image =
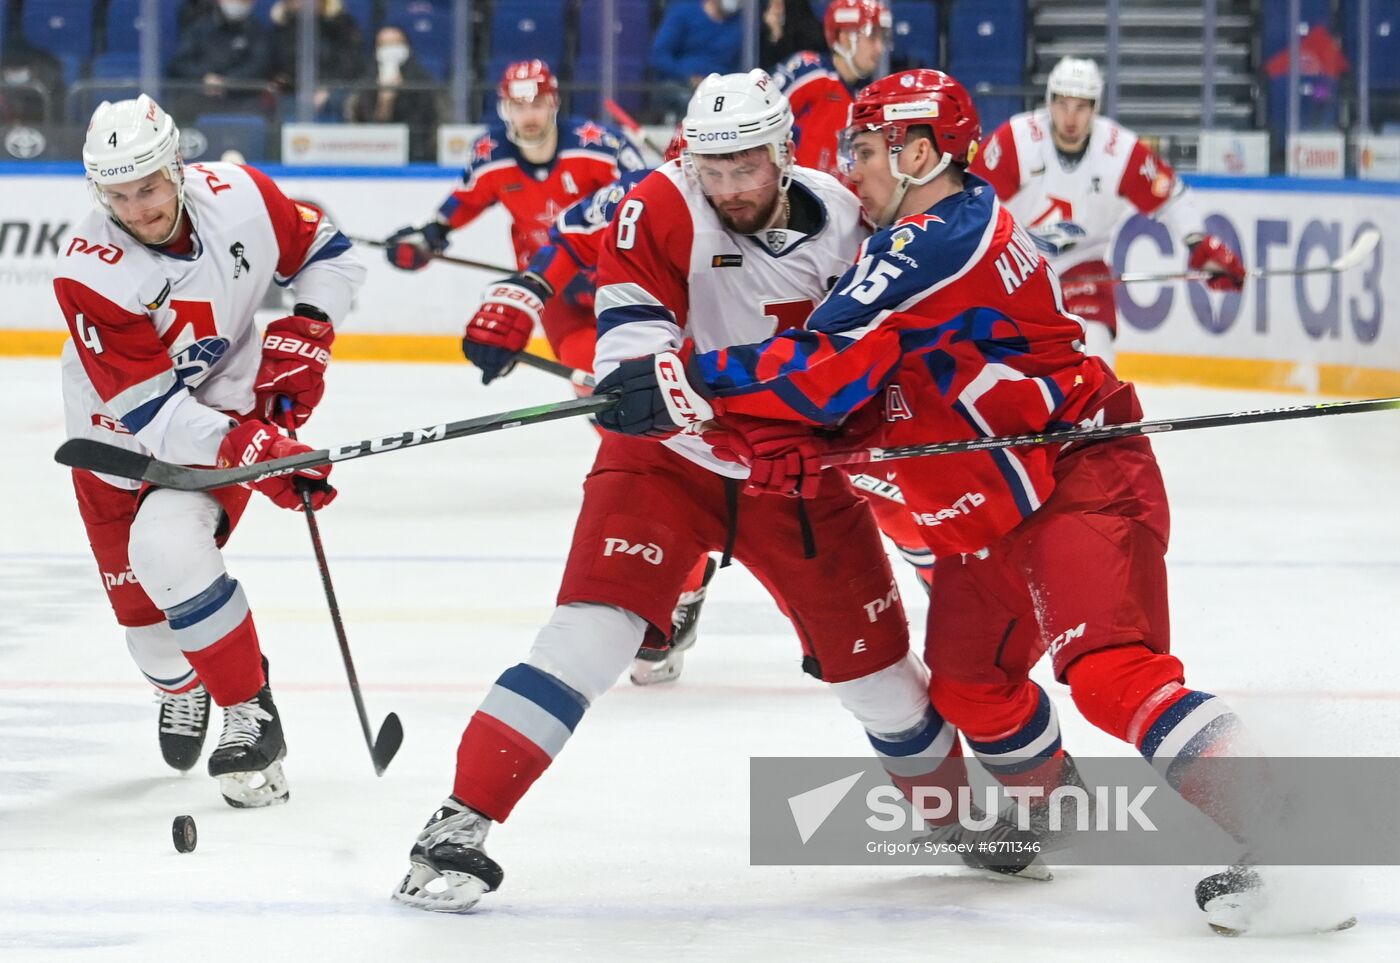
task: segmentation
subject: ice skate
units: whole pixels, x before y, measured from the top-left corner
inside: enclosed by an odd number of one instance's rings
[[[995,822],[988,829],[969,829],[957,822],[935,828],[929,835],[919,838],[918,842],[959,845],[959,856],[967,867],[1003,876],[1034,881],[1048,881],[1054,876],[1038,854],[1044,843],[1033,832],[1018,829],[1005,815],[998,815]],[[973,821],[980,821],[984,816],[979,810],[971,814]]]
[[[483,844],[491,824],[489,819],[450,797],[430,819],[418,836],[410,852],[411,868],[391,897],[395,900],[423,910],[461,913],[471,909],[484,894],[496,890],[502,882],[503,873],[499,865],[484,853]]]
[[[673,681],[678,678],[682,670],[686,651],[696,643],[698,629],[698,621],[709,583],[717,568],[715,560],[711,557],[707,562],[703,579],[699,588],[691,592],[682,592],[673,613],[673,629],[670,647],[664,648],[642,647],[633,661],[630,676],[632,683],[641,686]]]
[[[1268,904],[1268,890],[1257,871],[1245,864],[1237,864],[1224,871],[1204,878],[1196,885],[1195,896],[1199,908],[1207,914],[1207,924],[1219,935],[1233,937],[1246,934]],[[1310,932],[1327,932],[1349,929],[1357,923],[1355,916],[1349,916],[1331,925],[1323,925],[1312,928]]]
[[[285,803],[289,797],[289,790],[281,761],[287,752],[282,729],[269,686],[265,685],[252,699],[224,708],[224,723],[220,739],[208,762],[209,774],[219,779],[220,789],[227,803],[236,808],[258,808]]]
[[[193,688],[181,693],[172,693],[157,689],[157,700],[160,705],[158,717],[158,738],[162,755],[167,764],[178,771],[186,771],[192,768],[200,756],[208,728],[210,697],[202,684],[196,684]]]

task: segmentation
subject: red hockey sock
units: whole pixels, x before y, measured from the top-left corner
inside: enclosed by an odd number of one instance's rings
[[[479,711],[471,719],[462,736],[457,753],[457,766],[452,795],[466,805],[496,822],[504,821],[518,802],[553,761],[543,750],[492,717]]]
[[[252,699],[265,683],[259,644],[251,613],[248,613],[238,625],[216,642],[199,650],[185,652],[186,657],[209,692],[212,700],[220,706],[229,706]]]

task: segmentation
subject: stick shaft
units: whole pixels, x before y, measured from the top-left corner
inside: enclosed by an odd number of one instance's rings
[[[267,477],[437,442],[597,412],[616,405],[617,395],[609,393],[399,432],[330,449],[321,449],[250,465],[223,469],[190,467],[159,461],[149,456],[90,439],[69,439],[55,452],[55,460],[67,466],[147,482],[160,487],[189,491],[203,491],[256,481]]]
[[[874,448],[830,453],[822,458],[825,467],[1017,447],[1097,441],[1151,434],[1300,419],[1324,416],[1400,409],[1400,397],[1389,398],[1334,402],[1278,408],[1075,428],[1016,436],[999,436],[887,448]]]
[[[434,254],[434,259],[461,266],[506,274],[516,274],[516,268],[503,266],[445,254]],[[352,242],[385,249],[389,246],[385,241],[356,236],[348,236]]]

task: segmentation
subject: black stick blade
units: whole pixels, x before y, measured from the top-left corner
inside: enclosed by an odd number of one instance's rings
[[[56,450],[54,457],[57,462],[68,467],[97,472],[144,482],[153,459],[149,456],[123,448],[89,439],[69,439]]]
[[[390,712],[382,724],[374,744],[371,748],[372,761],[377,775],[382,775],[402,744],[403,736],[403,729],[397,713]]]

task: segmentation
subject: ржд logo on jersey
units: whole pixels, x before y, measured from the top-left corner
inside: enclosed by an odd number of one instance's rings
[[[633,556],[639,556],[644,560],[653,565],[660,565],[665,557],[661,547],[653,543],[631,543],[625,539],[616,537],[605,537],[603,555],[607,557],[617,554]]]

